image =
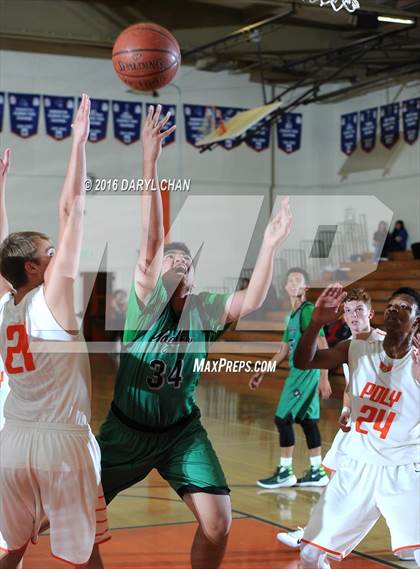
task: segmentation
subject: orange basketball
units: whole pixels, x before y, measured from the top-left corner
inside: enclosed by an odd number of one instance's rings
[[[144,91],[156,90],[163,87],[172,81],[176,74],[180,64],[181,57],[179,45],[173,35],[163,27],[152,23],[139,23],[130,26],[121,32],[114,44],[112,56],[112,63],[117,74],[122,81],[135,90]]]

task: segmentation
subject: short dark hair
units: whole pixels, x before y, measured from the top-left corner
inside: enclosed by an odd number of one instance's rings
[[[306,270],[303,269],[299,267],[293,267],[288,270],[286,274],[285,281],[286,283],[288,276],[292,273],[298,273],[304,276],[305,283],[307,286],[310,282],[310,278],[309,275]]]
[[[400,287],[392,293],[389,300],[396,297],[396,296],[405,295],[411,297],[414,301],[416,305],[417,308],[416,313],[417,316],[420,316],[420,296],[419,292],[414,289],[410,287]]]
[[[190,251],[186,244],[182,242],[169,242],[171,243],[166,243],[164,246],[164,255],[167,251],[174,250],[178,250],[182,251],[187,254],[192,258],[191,252]]]
[[[349,290],[345,299],[344,298],[344,303],[352,301],[360,301],[364,303],[370,308],[371,308],[372,303],[370,295],[362,288],[354,288],[350,290]]]
[[[27,275],[25,269],[25,263],[29,261],[37,262],[36,256],[37,250],[37,239],[49,240],[49,237],[44,233],[33,231],[27,231],[23,232],[17,232],[9,234],[0,246],[0,274],[12,285],[15,290],[27,284]]]

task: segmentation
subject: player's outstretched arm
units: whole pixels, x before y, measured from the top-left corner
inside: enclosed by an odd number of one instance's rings
[[[89,131],[90,98],[84,94],[73,125],[73,135],[70,159],[60,201],[60,235],[56,254],[49,264],[44,276],[46,301],[55,318],[64,329],[70,332],[76,333],[78,328],[74,309],[73,285],[78,273],[83,230],[83,220],[85,203],[86,155],[86,147]]]
[[[276,366],[280,364],[289,354],[289,347],[287,342],[281,342],[280,347],[277,353],[273,357],[271,361],[276,362]],[[249,385],[250,389],[255,389],[259,387],[263,380],[265,374],[262,372],[258,372],[253,375],[249,381],[248,385]]]
[[[9,229],[5,197],[7,176],[10,168],[11,156],[11,150],[6,148],[0,161],[0,243],[9,235]],[[12,288],[9,282],[0,275],[0,297],[7,292],[11,292]]]
[[[286,239],[290,232],[292,221],[292,215],[290,209],[288,197],[282,199],[280,210],[272,219],[267,226],[254,270],[251,277],[249,285],[247,289],[234,292],[227,302],[224,317],[226,322],[232,322],[260,308],[265,299],[272,280],[274,258],[277,247]]]
[[[311,322],[304,332],[299,342],[294,355],[294,364],[297,369],[333,369],[347,362],[349,342],[340,342],[336,347],[321,350],[317,347],[319,331],[323,326],[336,320],[340,315],[341,306],[346,294],[340,284],[334,284],[328,286],[323,292],[318,299],[311,317]]]
[[[162,151],[162,141],[176,129],[175,125],[165,131],[160,132],[170,118],[170,113],[160,119],[161,105],[157,105],[156,109],[150,105],[142,133],[143,153],[143,172],[144,188],[141,194],[141,237],[140,252],[135,269],[135,288],[137,297],[143,304],[147,304],[149,297],[156,285],[162,267],[164,236],[163,211],[160,187],[157,172],[157,163]]]

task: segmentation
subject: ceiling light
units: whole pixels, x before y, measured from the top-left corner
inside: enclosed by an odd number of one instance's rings
[[[377,19],[380,22],[396,23],[401,24],[409,25],[415,23],[415,20],[411,19],[400,18],[388,16],[378,16]]]

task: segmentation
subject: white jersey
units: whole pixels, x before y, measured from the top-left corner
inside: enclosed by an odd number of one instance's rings
[[[8,395],[10,390],[9,385],[7,374],[4,372],[3,364],[0,360],[0,431],[4,425],[4,406]]]
[[[378,328],[373,328],[369,336],[365,341],[369,342],[382,341],[383,341],[386,335],[386,333]],[[343,364],[343,371],[345,378],[346,382],[346,386],[348,385],[349,381],[349,369],[348,364]],[[350,340],[351,340],[355,339],[351,335]]]
[[[6,420],[87,425],[90,419],[90,369],[87,350],[81,335],[70,335],[58,324],[46,303],[43,285],[29,292],[16,306],[12,294],[8,293],[0,299],[0,355],[9,379],[10,392],[4,407],[4,415]],[[65,353],[55,353],[51,347],[57,342],[78,343],[79,354],[69,346]]]
[[[381,341],[352,340],[349,347],[349,358],[350,380],[348,389],[351,405],[351,431],[341,438],[337,447],[337,452],[346,454],[367,464],[384,465],[403,465],[420,461],[419,437],[420,433],[420,383],[414,378],[413,371],[411,349],[402,359],[391,359],[386,355]]]

